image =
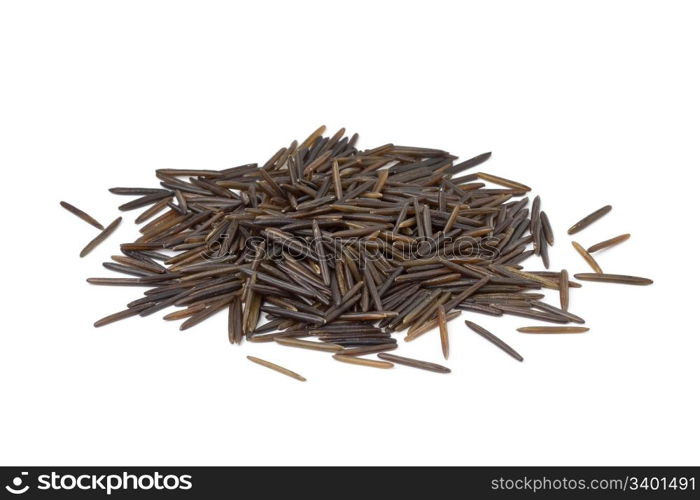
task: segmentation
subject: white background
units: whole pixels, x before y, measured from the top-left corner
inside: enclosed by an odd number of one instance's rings
[[[697,9],[690,2],[445,2],[424,2],[3,2],[0,12],[0,161],[2,172],[2,318],[0,338],[0,464],[169,465],[341,464],[560,465],[698,464],[698,440],[697,211],[699,90]],[[551,267],[591,272],[572,248],[564,229],[590,211],[611,202],[614,211],[577,237],[585,246],[626,231],[632,240],[597,256],[605,271],[652,277],[653,287],[591,284],[573,291],[571,310],[585,317],[592,330],[586,335],[549,337],[519,334],[514,328],[537,322],[465,314],[450,324],[452,375],[444,376],[398,366],[386,371],[341,364],[324,354],[268,344],[228,345],[224,313],[184,333],[158,315],[94,329],[91,323],[141,294],[140,290],[89,286],[86,277],[111,275],[100,264],[138,234],[130,211],[116,235],[83,260],[77,253],[97,232],[58,206],[67,199],[107,224],[125,199],[107,193],[109,186],[155,186],[154,168],[223,168],[254,161],[262,162],[293,139],[302,139],[323,122],[331,133],[342,126],[361,135],[361,148],[390,143],[445,148],[465,158],[487,151],[495,152],[483,169],[533,185],[557,232]],[[522,353],[526,360],[519,364],[463,326],[465,316],[492,330]],[[438,336],[434,331],[396,353],[441,362]],[[258,355],[302,372],[309,380],[302,384],[246,361],[246,354]],[[541,269],[533,258],[526,267]]]

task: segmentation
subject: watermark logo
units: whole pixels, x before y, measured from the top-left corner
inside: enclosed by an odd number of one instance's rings
[[[83,474],[59,473],[54,471],[49,474],[41,474],[36,476],[36,483],[33,487],[33,491],[66,491],[75,490],[99,492],[109,495],[117,491],[130,491],[153,490],[167,491],[178,490],[189,490],[193,487],[191,474],[163,474],[157,471],[152,473],[142,474],[134,474],[126,472],[107,474]],[[30,489],[29,473],[24,471],[11,480],[4,488],[13,495],[22,495]]]
[[[20,476],[17,476],[12,479],[11,484],[5,486],[6,490],[12,494],[19,495],[23,494],[28,491],[29,485],[23,485],[25,476],[28,476],[28,472],[21,472]]]
[[[388,233],[378,240],[359,237],[338,238],[330,237],[323,238],[323,245],[326,249],[324,257],[328,262],[340,254],[351,259],[360,266],[362,260],[375,261],[379,259],[392,261],[397,256],[400,262],[434,256],[450,259],[462,259],[479,258],[491,260],[497,259],[501,253],[499,246],[500,240],[490,237],[461,236],[457,238],[446,236],[409,238],[399,234]],[[245,247],[241,249],[237,246],[232,247],[216,238],[207,243],[200,255],[205,261],[221,263],[230,262],[232,258],[241,257],[239,253],[242,250],[244,255],[236,262],[253,260],[255,256],[276,261],[283,261],[286,256],[296,259],[310,258],[316,262],[323,257],[318,254],[313,242],[298,236],[285,234],[284,238],[267,240],[261,236],[251,236],[245,239]],[[226,242],[230,238],[226,232],[219,236]]]

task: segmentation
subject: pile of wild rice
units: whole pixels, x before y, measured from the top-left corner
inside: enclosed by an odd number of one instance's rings
[[[179,308],[163,317],[168,320],[184,320],[179,327],[184,331],[226,308],[229,316],[228,336],[231,343],[275,341],[282,345],[330,351],[338,361],[388,368],[397,363],[447,373],[447,367],[385,353],[397,347],[393,332],[405,331],[408,342],[439,326],[444,357],[450,352],[446,325],[463,311],[498,316],[506,314],[557,324],[549,327],[522,327],[524,333],[581,333],[588,328],[561,325],[585,322],[568,311],[568,288],[581,286],[569,280],[567,271],[524,271],[520,263],[534,254],[549,268],[548,247],[554,243],[552,228],[537,196],[528,209],[527,185],[483,172],[461,174],[490,158],[489,152],[457,164],[457,157],[441,150],[388,144],[364,151],[356,149],[357,135],[346,137],[343,128],[331,137],[323,137],[323,126],[302,142],[281,148],[264,165],[248,164],[219,171],[158,169],[159,188],[111,188],[113,194],[139,196],[119,207],[123,211],[147,207],[137,218],[142,236],[132,243],[126,243],[105,267],[132,277],[87,279],[92,284],[147,287],[143,296],[127,304],[127,309],[95,322],[98,327],[134,315],[146,316],[172,306]],[[604,274],[590,253],[624,241],[630,235],[622,235],[585,249],[574,241],[575,248],[597,272],[575,276],[578,279],[649,285],[650,279]],[[520,355],[488,331],[467,320],[468,326],[521,361]],[[122,218],[117,218],[80,252],[83,257],[115,230]],[[611,209],[605,206],[573,226],[568,233],[578,232]],[[560,290],[560,307],[544,303],[541,288]],[[102,230],[101,223],[64,201],[62,206]],[[302,376],[257,357],[250,360],[302,380]],[[378,352],[379,360],[359,356]]]

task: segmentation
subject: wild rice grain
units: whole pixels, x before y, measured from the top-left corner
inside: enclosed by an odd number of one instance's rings
[[[278,365],[268,361],[252,356],[247,356],[247,359],[255,363],[268,368],[277,372],[288,376],[295,379],[303,382],[307,379],[297,373]]]
[[[602,269],[592,256],[576,241],[572,241],[572,245],[576,250],[593,269],[597,273],[603,273]]]
[[[393,368],[394,364],[387,362],[368,359],[345,355],[346,354],[334,354],[333,358],[339,361],[351,364],[355,364],[358,365],[384,369]]]
[[[523,362],[523,357],[507,344],[490,332],[482,327],[474,323],[469,321],[465,321],[465,324],[471,329],[492,343],[517,360]]]
[[[82,249],[80,253],[80,257],[84,257],[87,255],[102,242],[110,236],[117,228],[121,222],[122,218],[118,217],[97,236],[92,240]]]
[[[539,326],[537,327],[525,327],[517,328],[517,332],[518,331],[522,333],[539,334],[570,334],[583,333],[589,331],[589,328],[585,327],[564,327],[548,326]]]
[[[591,281],[622,284],[637,285],[649,285],[653,284],[653,280],[646,278],[634,276],[613,274],[595,273],[580,273],[574,275],[575,278],[586,281]]]
[[[444,374],[451,373],[450,369],[441,365],[433,363],[386,353],[379,353],[377,356],[381,359],[390,362],[416,368]]]
[[[90,224],[100,230],[104,229],[103,225],[101,224],[90,215],[65,201],[61,201],[60,205],[64,208],[84,221]]]
[[[568,229],[568,234],[572,235],[584,229],[608,213],[612,210],[612,205],[606,205],[583,218]]]
[[[593,245],[586,250],[590,253],[593,253],[600,250],[614,246],[623,242],[630,238],[631,235],[629,234],[623,234],[598,243]]]
[[[569,306],[569,276],[567,270],[563,269],[560,274],[560,284],[559,288],[560,300],[560,305],[562,310],[567,311]]]
[[[448,359],[449,355],[449,340],[444,306],[440,305],[437,309],[437,316],[440,335],[441,345],[442,352],[445,359]]]
[[[334,352],[343,351],[343,347],[337,344],[311,341],[289,338],[280,337],[274,339],[278,344],[291,347],[294,347],[327,352]]]

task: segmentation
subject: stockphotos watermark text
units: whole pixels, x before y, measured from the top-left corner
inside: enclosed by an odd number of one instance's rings
[[[62,474],[55,472],[48,474],[41,474],[36,477],[36,484],[31,484],[31,479],[28,472],[21,472],[20,475],[14,477],[4,488],[9,492],[16,495],[21,495],[32,489],[42,491],[75,490],[103,492],[110,496],[113,491],[126,490],[162,490],[166,491],[181,490],[190,490],[192,486],[192,475],[176,475],[172,474],[164,475],[158,472],[151,474],[132,474],[125,472],[118,474]]]

